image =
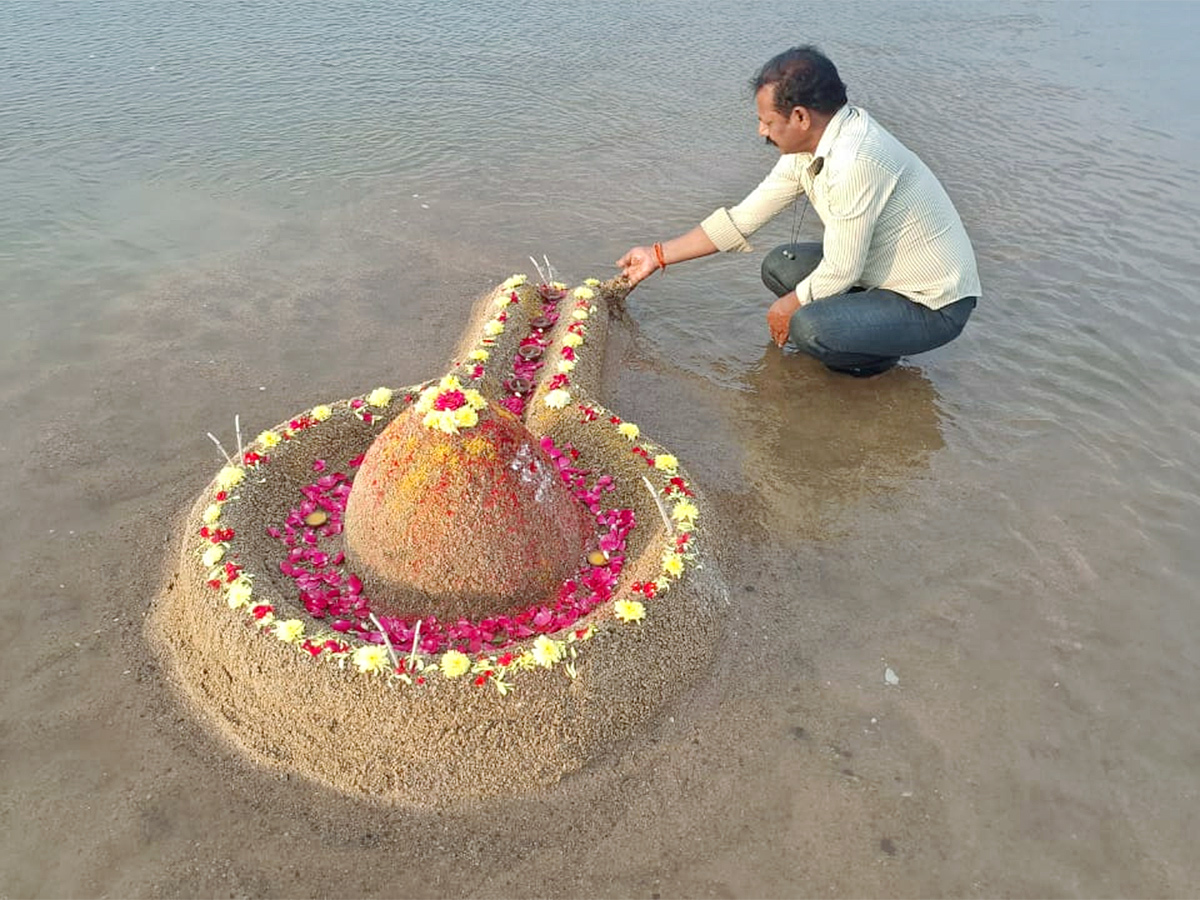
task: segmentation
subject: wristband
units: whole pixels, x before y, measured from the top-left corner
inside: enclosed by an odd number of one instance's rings
[[[662,248],[662,244],[656,242],[653,246],[653,248],[659,269],[665,271],[667,265]]]

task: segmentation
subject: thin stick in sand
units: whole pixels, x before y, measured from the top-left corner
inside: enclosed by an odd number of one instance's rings
[[[674,530],[665,508],[649,479],[645,476],[642,476],[642,480],[655,503],[663,520],[667,532],[670,536],[674,534]]]
[[[379,620],[373,612],[368,614],[370,619],[379,629],[382,637],[386,646],[394,669],[398,668],[398,659],[396,654],[389,639],[386,631]]]
[[[225,459],[228,465],[233,466],[234,462],[225,450],[216,436],[209,432],[207,432],[207,436],[212,440]]]

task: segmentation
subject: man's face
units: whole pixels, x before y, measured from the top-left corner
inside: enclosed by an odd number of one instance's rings
[[[759,126],[758,132],[768,143],[777,147],[781,154],[795,153],[810,149],[807,145],[811,121],[806,109],[794,106],[789,115],[782,114],[775,108],[774,101],[775,85],[769,84],[759,89],[756,95],[756,103]]]

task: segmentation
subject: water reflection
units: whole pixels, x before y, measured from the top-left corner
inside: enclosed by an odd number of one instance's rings
[[[765,526],[774,531],[784,527],[791,534],[817,540],[837,531],[837,517],[866,495],[895,488],[926,469],[931,454],[943,447],[936,388],[919,369],[903,365],[872,379],[857,379],[833,373],[807,356],[782,354],[769,347],[747,379],[754,398],[742,411],[746,478],[756,487],[764,500]]]

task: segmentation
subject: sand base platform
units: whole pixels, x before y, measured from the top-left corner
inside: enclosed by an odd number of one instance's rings
[[[184,517],[177,561],[149,619],[148,632],[189,703],[238,748],[262,764],[283,768],[348,793],[386,802],[437,805],[461,798],[510,795],[552,784],[626,738],[705,671],[713,653],[728,594],[706,548],[705,503],[676,458],[591,397],[599,376],[610,311],[629,290],[619,282],[534,286],[515,276],[479,299],[447,376],[400,389],[377,388],[361,396],[313,407],[263,433],[217,474]],[[521,423],[538,447],[537,461],[549,463],[596,529],[576,572],[548,593],[542,582],[526,598],[506,584],[503,600],[474,616],[469,606],[440,621],[417,584],[403,597],[371,571],[355,571],[357,556],[346,544],[345,516],[363,460],[388,424],[404,414],[453,439],[478,440],[459,395]],[[462,545],[488,566],[486,534],[471,533]],[[453,552],[454,543],[441,540],[438,552]]]

